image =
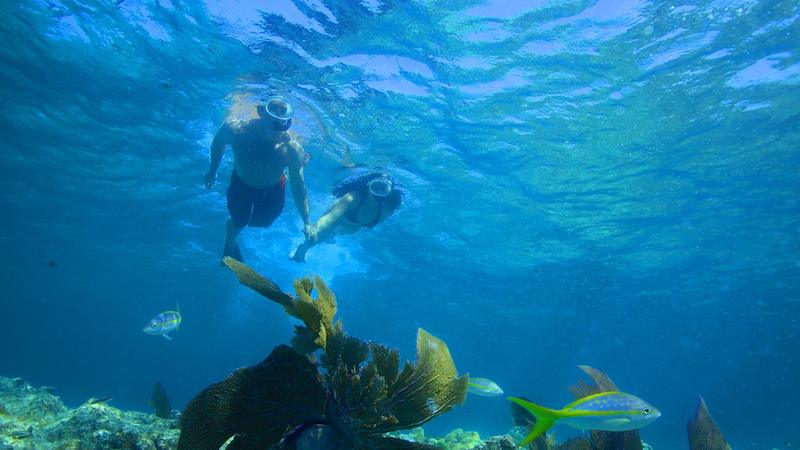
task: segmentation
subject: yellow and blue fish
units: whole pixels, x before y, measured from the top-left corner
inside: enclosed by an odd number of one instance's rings
[[[169,340],[172,340],[168,333],[178,330],[181,323],[182,319],[178,305],[176,304],[176,311],[165,311],[152,318],[143,329],[146,334],[155,335],[159,335]]]
[[[623,431],[638,429],[650,424],[661,416],[660,411],[643,400],[633,395],[615,391],[595,394],[579,399],[569,404],[560,410],[549,409],[518,397],[508,397],[509,400],[523,407],[537,418],[535,425],[529,434],[519,445],[524,446],[532,442],[552,427],[558,423],[582,430]]]
[[[489,379],[476,377],[469,377],[467,385],[467,391],[470,393],[487,397],[493,397],[502,395],[504,392],[496,383]]]

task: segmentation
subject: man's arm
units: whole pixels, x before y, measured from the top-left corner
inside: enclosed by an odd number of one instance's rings
[[[230,130],[229,126],[226,122],[220,128],[213,139],[210,151],[210,164],[209,169],[205,176],[205,184],[206,188],[211,188],[216,180],[216,173],[220,164],[226,147],[230,142]]]
[[[304,180],[304,152],[300,144],[293,140],[286,143],[288,156],[288,164],[291,190],[297,208],[300,214],[304,224],[304,230],[308,235],[308,231],[311,226],[306,188]]]

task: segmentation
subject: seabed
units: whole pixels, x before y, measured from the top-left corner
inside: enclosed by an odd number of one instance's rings
[[[163,419],[148,413],[121,410],[101,401],[91,399],[76,408],[67,408],[50,386],[34,387],[21,378],[0,377],[0,450],[57,450],[112,449],[165,450],[177,449],[180,412],[174,411],[171,418]],[[477,432],[456,429],[442,437],[425,436],[423,429],[418,427],[404,432],[392,433],[392,436],[436,446],[448,450],[509,450],[519,448],[514,444],[522,439],[522,430],[518,428],[506,435],[482,439]],[[645,450],[652,450],[645,443]]]

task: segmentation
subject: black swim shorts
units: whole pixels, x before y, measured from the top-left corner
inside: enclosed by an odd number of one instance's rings
[[[280,214],[284,206],[285,200],[285,176],[281,176],[280,180],[276,185],[263,188],[254,188],[244,183],[234,171],[231,177],[231,182],[227,192],[227,207],[234,224],[239,228],[243,228],[248,225],[255,227],[269,227]]]

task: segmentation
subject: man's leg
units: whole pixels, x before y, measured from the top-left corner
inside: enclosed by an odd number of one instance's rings
[[[225,243],[226,247],[232,247],[237,245],[236,240],[239,234],[243,228],[240,228],[235,225],[232,219],[229,218],[226,223],[226,236]]]
[[[231,183],[227,191],[227,206],[230,216],[226,223],[226,235],[223,256],[229,256],[243,262],[241,252],[237,243],[237,238],[239,234],[247,225],[251,217],[252,205],[252,193],[238,178],[234,172],[231,179]]]
[[[307,240],[300,245],[295,249],[292,255],[290,255],[290,259],[297,262],[305,262],[305,254],[310,248],[314,246],[314,243],[310,242]]]
[[[226,223],[226,231],[225,244],[223,253],[223,257],[229,256],[239,261],[243,262],[242,254],[236,241],[239,234],[243,228],[237,227],[232,219],[229,218]]]

